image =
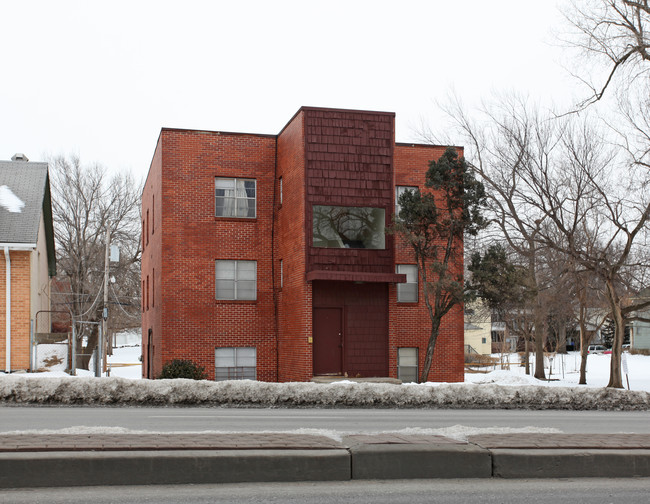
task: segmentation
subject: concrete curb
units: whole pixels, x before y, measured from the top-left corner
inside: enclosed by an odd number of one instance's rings
[[[351,463],[352,467],[351,479],[420,479],[443,478],[488,478],[492,476],[492,467],[490,455],[488,451],[479,447],[470,445],[447,445],[425,444],[405,445],[359,445],[350,448]]]
[[[650,477],[650,450],[619,450],[545,449],[524,450],[518,449],[498,449],[491,450],[492,466],[492,473],[493,477],[510,478],[530,478],[603,477],[607,478]]]
[[[356,479],[477,478],[650,477],[650,435],[575,436],[559,434],[525,434],[472,436],[465,442],[438,436],[417,436],[385,434],[347,436],[340,442],[320,436],[277,434],[224,434],[212,435],[190,434],[99,435],[95,436],[67,435],[0,435],[0,488],[114,485],[189,484],[214,483],[325,481],[344,481]]]
[[[195,450],[175,451],[143,451],[15,453],[0,453],[0,488],[118,485],[145,485],[262,482],[332,481],[350,480],[350,456],[346,450],[243,450],[215,451]]]

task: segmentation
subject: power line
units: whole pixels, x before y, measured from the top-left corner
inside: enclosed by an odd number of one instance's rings
[[[129,317],[135,319],[141,319],[141,315],[136,315],[130,314],[122,307],[116,294],[114,290],[113,284],[109,284],[110,289],[109,289],[113,296],[116,301],[117,306],[121,309],[124,314]]]

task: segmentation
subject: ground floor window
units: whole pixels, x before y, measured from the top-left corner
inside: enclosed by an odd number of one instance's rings
[[[398,348],[398,378],[403,382],[418,382],[418,348]]]
[[[229,380],[256,379],[256,347],[223,347],[215,349],[215,381]]]

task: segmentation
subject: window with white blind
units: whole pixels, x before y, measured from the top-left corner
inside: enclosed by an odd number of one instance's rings
[[[398,378],[403,382],[418,382],[418,348],[412,347],[410,348],[398,348]]]
[[[256,380],[256,347],[223,347],[215,349],[215,381],[234,380],[241,380],[245,379]]]
[[[257,288],[257,284],[256,280],[257,274],[256,269],[257,265],[256,261],[218,260],[215,263],[215,282],[216,290],[215,295],[217,300],[256,300]]]
[[[406,283],[397,283],[397,302],[409,302],[411,303],[418,302],[418,270],[417,265],[396,265],[396,273],[406,275]]]

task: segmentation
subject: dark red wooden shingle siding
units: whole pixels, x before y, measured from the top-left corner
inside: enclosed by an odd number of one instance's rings
[[[384,208],[386,212],[386,225],[390,223],[393,201],[393,175],[394,113],[388,113],[314,109],[304,108],[305,153],[306,165],[306,224],[308,251],[307,270],[327,270],[393,273],[393,237],[387,234],[385,250],[341,249],[312,248],[312,205],[327,205]]]

